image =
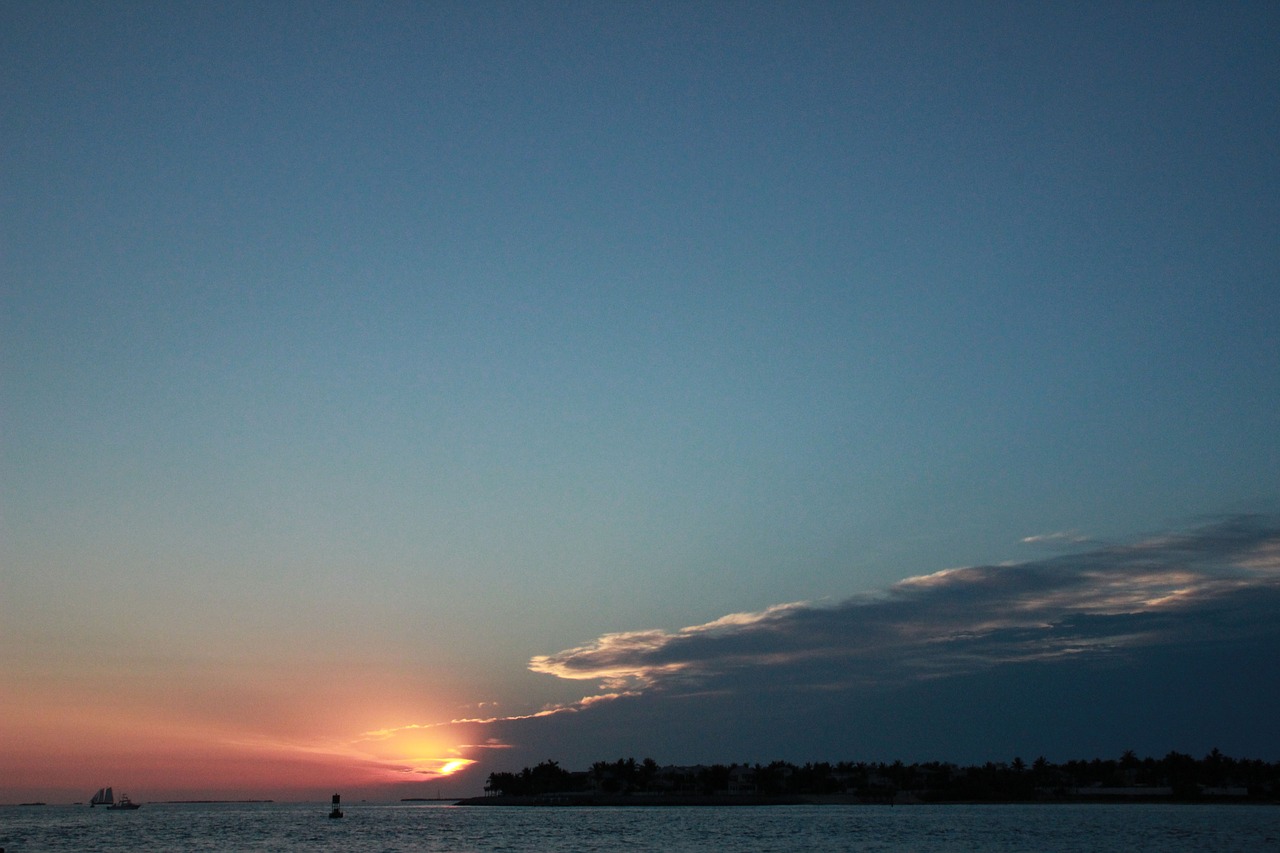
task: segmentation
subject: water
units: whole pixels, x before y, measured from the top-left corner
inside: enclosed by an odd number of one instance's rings
[[[430,804],[344,805],[345,819],[327,819],[328,804],[149,804],[134,812],[114,812],[80,806],[0,807],[0,847],[7,853],[171,853],[202,851],[280,851],[284,853],[489,853],[625,851],[629,853],[741,853],[856,851],[974,851],[1060,853],[1134,853],[1138,851],[1280,851],[1280,807],[1252,805],[1028,805],[680,807],[577,808],[455,807]]]

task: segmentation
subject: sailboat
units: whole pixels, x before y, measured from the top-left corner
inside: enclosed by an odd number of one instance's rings
[[[98,805],[112,805],[114,801],[113,797],[112,788],[109,786],[104,788],[100,788],[93,796],[90,801],[91,808]]]

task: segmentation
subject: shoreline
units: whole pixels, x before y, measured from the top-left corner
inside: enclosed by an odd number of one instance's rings
[[[913,796],[875,798],[844,794],[781,796],[777,797],[742,795],[617,795],[568,792],[553,794],[523,796],[487,795],[456,800],[453,804],[457,806],[502,807],[660,807],[787,806],[801,805],[862,806],[883,806],[958,805],[962,806],[1003,805],[1140,805],[1163,804],[1192,805],[1280,805],[1276,799],[1254,799],[1245,797],[1181,799],[1168,796],[1078,796],[1023,800],[928,800]]]

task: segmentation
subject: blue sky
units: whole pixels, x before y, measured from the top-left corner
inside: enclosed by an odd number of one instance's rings
[[[370,729],[483,716],[481,707],[516,716],[583,696],[582,685],[529,671],[529,661],[621,632],[680,629],[792,602],[839,602],[943,569],[1033,561],[1277,511],[1280,437],[1280,15],[1272,4],[349,4],[8,3],[0,13],[3,412],[0,416],[0,609],[9,641],[0,674],[46,691],[99,689],[67,662],[86,646],[204,685],[263,698],[281,670],[316,684],[332,663],[359,675],[359,694],[380,697],[380,725],[352,705],[342,719]],[[245,711],[247,730],[271,728]]]

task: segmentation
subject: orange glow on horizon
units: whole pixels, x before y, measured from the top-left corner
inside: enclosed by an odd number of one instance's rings
[[[476,764],[465,728],[450,723],[418,725],[321,737],[300,727],[296,737],[285,737],[242,719],[215,722],[212,713],[195,717],[154,708],[104,716],[86,705],[70,707],[58,701],[43,709],[29,700],[5,713],[3,722],[14,743],[0,755],[0,803],[33,800],[68,802],[83,800],[97,788],[109,783],[141,800],[201,798],[249,798],[309,800],[338,788],[367,790],[372,795],[407,785],[437,782]]]
[[[394,781],[406,781],[405,776],[415,776],[433,779],[452,775],[476,762],[462,754],[465,747],[460,744],[450,744],[448,738],[443,736],[448,726],[411,724],[403,726],[382,728],[366,732],[346,749],[353,755],[363,757],[383,765]]]

